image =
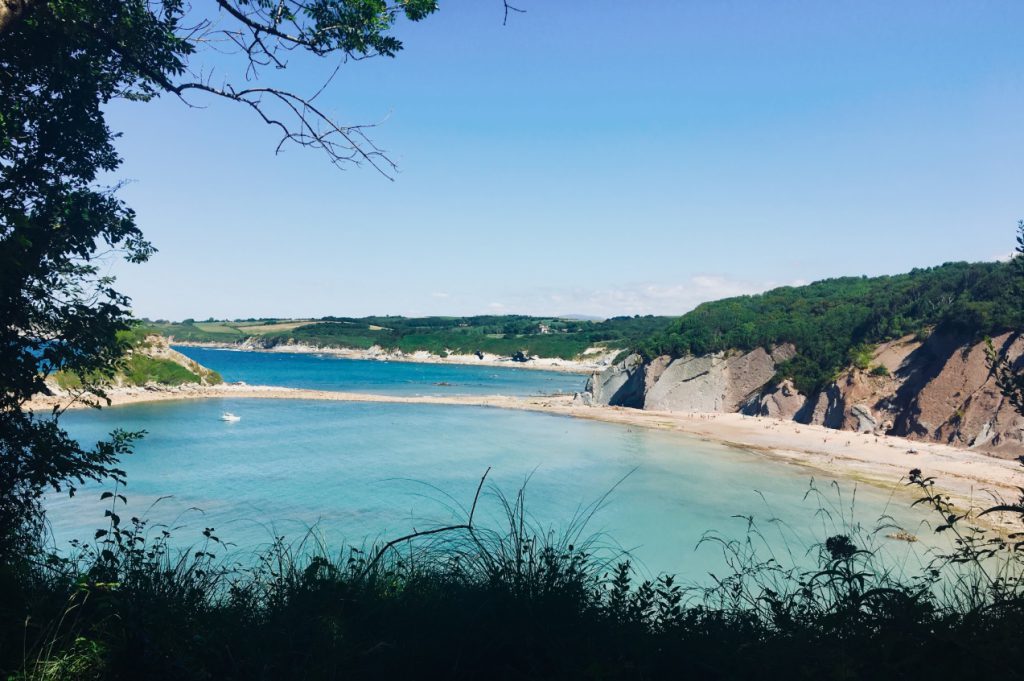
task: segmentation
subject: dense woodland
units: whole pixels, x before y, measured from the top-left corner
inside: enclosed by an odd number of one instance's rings
[[[745,350],[788,342],[796,346],[798,355],[780,368],[780,378],[792,378],[799,391],[809,394],[832,380],[840,369],[858,362],[865,346],[915,334],[923,336],[933,332],[949,332],[976,339],[1024,327],[1021,287],[1013,263],[951,263],[898,275],[875,277],[848,277],[824,280],[800,287],[782,287],[758,295],[742,296],[705,303],[679,318],[667,328],[637,346],[643,356],[701,354],[734,349]]]

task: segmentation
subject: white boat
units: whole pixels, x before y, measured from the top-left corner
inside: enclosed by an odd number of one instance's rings
[[[220,418],[221,421],[230,422],[235,422],[240,421],[240,417],[230,412],[223,412]]]

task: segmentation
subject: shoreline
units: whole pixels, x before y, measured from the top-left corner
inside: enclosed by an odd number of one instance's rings
[[[426,351],[417,351],[413,353],[393,352],[386,351],[376,346],[366,350],[350,348],[322,347],[299,344],[277,345],[269,348],[221,342],[179,341],[169,338],[170,346],[201,348],[251,352],[326,355],[347,359],[366,361],[401,362],[427,364],[443,364],[535,370],[589,375],[603,370],[611,366],[611,361],[620,351],[616,350],[593,354],[595,359],[587,361],[537,357],[519,363],[508,357],[484,353],[482,359],[475,355],[450,355],[442,357]]]
[[[213,386],[188,385],[174,388],[120,388],[109,391],[110,406],[177,400],[238,398],[249,399],[276,399],[487,407],[536,412],[670,432],[705,439],[829,475],[846,478],[887,489],[901,488],[913,467],[937,479],[937,485],[962,510],[993,504],[995,494],[1012,501],[1024,485],[1024,469],[1017,462],[937,443],[925,443],[894,436],[879,436],[806,425],[790,421],[728,413],[689,413],[648,411],[606,406],[586,406],[575,403],[571,395],[517,397],[498,395],[460,396],[406,396],[232,384]],[[70,403],[72,395],[38,397],[26,406],[35,411],[46,411],[56,407],[76,409],[91,406],[82,402]],[[994,519],[993,527],[1002,524]]]

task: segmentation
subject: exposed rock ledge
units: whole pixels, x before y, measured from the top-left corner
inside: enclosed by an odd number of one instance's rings
[[[923,343],[910,336],[876,347],[872,365],[889,369],[885,376],[850,368],[818,394],[801,395],[789,380],[774,385],[777,364],[792,357],[796,350],[789,344],[767,349],[679,358],[659,357],[645,363],[637,354],[591,377],[580,402],[657,411],[741,413],[771,417],[863,433],[885,434],[978,449],[1007,459],[1024,454],[1024,420],[1001,395],[987,367],[984,343],[970,343],[951,335],[934,334]],[[1024,335],[1007,332],[992,341],[1020,367],[1024,366]]]

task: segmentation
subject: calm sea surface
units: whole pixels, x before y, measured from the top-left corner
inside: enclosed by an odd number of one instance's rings
[[[923,516],[910,510],[903,490],[890,491],[817,477],[806,469],[767,460],[762,455],[673,434],[543,414],[470,407],[250,399],[212,399],[135,405],[65,414],[63,423],[76,438],[93,443],[115,428],[148,432],[123,465],[129,476],[127,516],[135,515],[174,527],[175,540],[185,545],[198,541],[205,526],[244,550],[266,544],[273,536],[301,537],[311,525],[332,545],[391,537],[463,518],[482,473],[492,467],[478,520],[496,527],[502,518],[497,492],[512,496],[526,481],[526,506],[535,525],[560,531],[611,489],[605,504],[591,518],[583,534],[600,534],[602,544],[628,549],[647,572],[669,571],[698,580],[725,569],[721,554],[712,544],[696,547],[707,530],[742,540],[749,521],[736,515],[753,516],[765,539],[763,551],[800,558],[810,544],[823,539],[851,520],[870,527],[888,513],[914,532]],[[298,387],[422,394],[442,391],[517,394],[578,390],[582,377],[523,370],[352,361],[311,356],[188,349],[187,353],[233,380]],[[105,526],[99,495],[106,487],[88,486],[73,499],[54,496],[47,501],[55,539],[60,545]],[[878,537],[878,541],[900,565],[921,547]],[[236,424],[219,421],[224,410],[242,417]]]
[[[203,365],[218,370],[226,381],[297,388],[406,395],[463,395],[494,394],[520,396],[577,392],[585,387],[586,377],[576,374],[516,368],[514,364],[507,368],[495,368],[486,366],[429,364],[344,359],[328,355],[268,352],[253,352],[187,347],[175,347],[180,351]]]

